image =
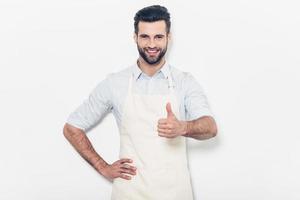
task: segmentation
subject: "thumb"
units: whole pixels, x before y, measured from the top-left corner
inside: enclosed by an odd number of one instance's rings
[[[171,104],[168,102],[166,106],[167,114],[167,118],[171,117],[175,116],[174,115],[171,108]]]

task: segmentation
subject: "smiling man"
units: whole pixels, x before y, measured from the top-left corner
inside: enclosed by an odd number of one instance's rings
[[[134,17],[134,38],[140,56],[133,65],[117,73],[111,74],[101,81],[86,100],[69,116],[63,130],[65,136],[82,157],[102,175],[113,182],[111,200],[193,200],[193,190],[191,184],[186,153],[186,138],[201,140],[212,138],[217,135],[217,127],[206,98],[201,87],[190,73],[183,72],[169,64],[166,60],[165,55],[171,36],[170,29],[171,25],[169,12],[164,6],[154,5],[139,10]],[[114,113],[120,132],[120,159],[109,165],[94,149],[86,134],[95,125],[109,112]]]
[[[160,21],[153,22],[150,24],[146,22],[141,21],[140,23],[139,21],[139,30],[143,30],[139,35],[138,31],[134,36],[138,49],[140,55],[146,63],[150,64],[151,65],[157,64],[162,61],[162,59],[164,56],[167,50],[168,40],[170,36],[166,34],[166,25],[165,21],[160,20]],[[155,38],[153,42],[152,43],[151,38]],[[159,29],[162,32],[158,32]]]

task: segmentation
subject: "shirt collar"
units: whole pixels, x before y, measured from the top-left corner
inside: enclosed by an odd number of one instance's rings
[[[161,72],[166,80],[170,75],[170,67],[168,62],[166,60],[164,64],[160,69],[161,70],[159,70],[152,76],[156,76],[156,75]],[[139,67],[136,61],[133,67],[133,70],[134,80],[136,80],[140,77],[143,72],[142,71]]]

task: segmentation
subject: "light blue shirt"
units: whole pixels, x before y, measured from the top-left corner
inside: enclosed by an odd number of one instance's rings
[[[173,79],[174,91],[179,103],[180,115],[180,120],[193,120],[205,116],[213,116],[202,88],[193,76],[189,73],[181,71],[166,62],[160,70],[158,71],[151,77],[141,71],[141,70],[136,63],[133,65],[123,70],[116,73],[111,73],[94,88],[87,99],[73,112],[69,116],[66,123],[81,129],[85,132],[89,131],[93,127],[97,125],[108,113],[112,112],[120,129],[123,107],[128,91],[128,85],[130,76],[134,75],[133,88],[133,92],[140,94],[166,94],[169,92],[168,87],[168,82],[167,78],[170,77]]]

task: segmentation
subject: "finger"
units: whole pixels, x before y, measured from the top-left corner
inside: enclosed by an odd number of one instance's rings
[[[126,164],[122,164],[121,168],[127,169],[136,170],[136,167]]]
[[[162,118],[158,120],[158,124],[166,124],[167,123],[167,119],[163,118]]]
[[[119,177],[124,179],[128,180],[132,179],[130,178],[132,177],[125,174],[120,173]]]
[[[158,126],[157,127],[161,129],[171,129],[172,127],[172,125],[170,124],[158,124]]]
[[[126,158],[122,158],[124,159],[120,159],[118,162],[119,164],[128,163],[126,162],[131,163],[133,162],[132,159]]]
[[[174,138],[176,137],[176,135],[172,135],[163,133],[159,133],[159,134],[160,137],[171,138],[169,139]]]
[[[123,173],[127,174],[136,175],[136,172],[137,171],[128,169],[120,168],[120,172]]]
[[[174,116],[171,106],[170,102],[168,102],[166,106],[167,114],[167,118],[173,117]]]
[[[169,129],[163,129],[159,128],[156,130],[160,133],[166,134],[170,134],[171,132],[171,130]]]

